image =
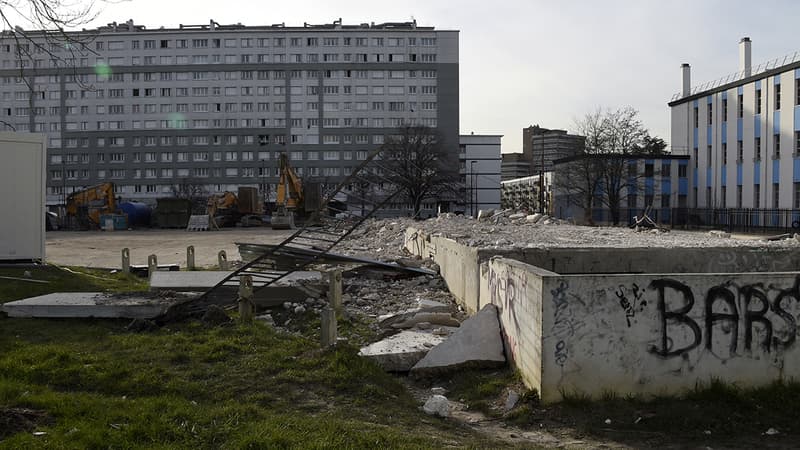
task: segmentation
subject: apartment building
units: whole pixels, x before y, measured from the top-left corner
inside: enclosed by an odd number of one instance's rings
[[[29,32],[32,41],[16,40],[13,31],[0,34],[0,129],[47,133],[48,139],[47,204],[61,204],[68,193],[104,181],[114,181],[116,192],[123,198],[147,201],[171,195],[187,186],[210,193],[254,185],[274,193],[280,152],[286,152],[300,176],[326,182],[338,182],[404,124],[419,124],[435,128],[455,158],[459,151],[459,119],[458,32],[419,26],[415,22],[345,25],[339,19],[331,24],[292,27],[281,24],[266,26],[220,25],[212,20],[208,24],[149,29],[132,21],[68,34],[68,41],[56,33]]]
[[[751,64],[751,40],[745,37],[739,43],[739,70],[735,73],[692,89],[689,63],[682,65],[682,91],[674,96],[669,104],[671,111],[671,144],[674,152],[688,153],[690,160],[690,175],[689,206],[697,208],[769,208],[800,209],[800,159],[798,149],[800,145],[800,60],[797,53],[771,61],[753,68]]]
[[[569,134],[564,130],[542,128],[537,124],[523,129],[523,157],[530,162],[530,175],[538,175],[542,172],[549,172],[553,170],[553,161],[575,155],[583,151],[585,147],[585,136]]]
[[[478,135],[474,134],[460,135],[460,171],[464,184],[463,200],[465,214],[476,217],[480,210],[496,209],[500,207],[500,191],[502,158],[501,153],[501,145],[502,135]]]

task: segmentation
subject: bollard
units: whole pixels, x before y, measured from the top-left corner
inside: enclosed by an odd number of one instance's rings
[[[122,262],[122,269],[123,273],[129,274],[130,272],[130,252],[129,248],[123,248],[121,252]]]
[[[190,245],[191,246],[187,246],[187,251],[186,249],[187,257],[187,270],[195,270],[195,250],[194,246]]]
[[[332,309],[326,306],[321,313],[321,344],[323,348],[327,348],[336,344],[337,336],[337,325],[336,312]]]
[[[228,264],[226,252],[224,250],[220,250],[218,254],[218,262],[219,270],[223,271],[228,270]]]
[[[328,272],[329,276],[329,289],[328,294],[329,304],[337,314],[342,314],[342,271],[337,269],[338,270],[332,270]]]
[[[253,294],[253,280],[251,275],[242,275],[240,278],[240,283],[238,293],[239,296],[238,301],[240,320],[244,323],[248,323],[252,322],[254,311],[254,305],[252,300]]]
[[[157,259],[156,255],[153,254],[148,256],[148,277],[152,277],[152,275],[158,268]]]

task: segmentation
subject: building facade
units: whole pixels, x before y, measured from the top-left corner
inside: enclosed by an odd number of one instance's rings
[[[605,165],[616,174],[616,181],[619,191],[620,223],[629,224],[634,216],[640,216],[646,211],[653,220],[667,224],[678,218],[672,214],[674,208],[686,208],[689,185],[689,157],[684,155],[623,155],[582,155],[556,160],[553,175],[552,186],[552,202],[551,213],[556,217],[581,223],[587,222],[589,217],[594,224],[612,224],[612,215],[608,205],[606,188],[601,180],[597,185],[591,213],[587,213],[584,207],[586,203],[580,190],[570,188],[574,185],[580,185],[585,172],[581,167],[592,167],[585,163],[585,159],[600,158],[617,161]],[[594,174],[599,180],[605,178]]]
[[[11,31],[0,35],[0,129],[46,133],[48,137],[47,204],[61,204],[68,192],[111,180],[119,197],[146,201],[171,196],[188,184],[209,193],[254,185],[272,194],[277,178],[279,153],[286,152],[301,177],[333,182],[339,181],[403,125],[418,124],[437,129],[451,155],[457,155],[459,120],[458,32],[417,26],[416,22],[344,25],[339,20],[331,24],[296,27],[207,24],[151,29],[129,22],[69,34],[72,42],[65,42],[56,34],[31,32],[32,42],[16,42]]]
[[[690,177],[689,206],[696,208],[763,208],[800,209],[800,119],[800,60],[796,54],[752,68],[751,63],[751,40],[744,37],[740,43],[739,71],[727,77],[692,89],[689,64],[682,65],[682,91],[674,96],[669,104],[671,111],[671,142],[674,152],[686,152],[690,157]]]
[[[553,161],[580,153],[584,150],[586,137],[568,134],[565,130],[548,129],[535,125],[523,129],[523,157],[531,162],[530,175],[538,175],[543,172],[549,172],[553,170]]]
[[[465,214],[475,217],[480,210],[496,209],[500,207],[500,200],[501,166],[502,162],[501,151],[501,143],[502,135],[470,135],[460,135],[460,169],[464,182],[464,190],[463,194]]]
[[[530,160],[526,159],[524,153],[504,153],[502,156],[502,164],[501,168],[502,176],[502,181],[504,181],[531,176],[531,164]]]

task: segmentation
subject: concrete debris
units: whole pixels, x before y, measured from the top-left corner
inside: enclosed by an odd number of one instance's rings
[[[484,307],[476,314],[463,322],[460,328],[456,331],[445,341],[432,350],[411,369],[411,373],[417,376],[425,376],[459,369],[465,367],[495,367],[503,365],[506,361],[504,353],[497,307],[490,304]]]
[[[54,293],[6,303],[0,306],[0,310],[6,312],[11,317],[74,318],[84,317],[107,318],[151,319],[164,313],[170,305],[187,299],[197,294],[165,292],[149,293],[114,294],[94,292],[78,293]]]
[[[540,213],[534,213],[536,214],[527,215],[525,219],[526,221],[527,222],[535,224],[536,223],[541,219],[543,215]]]
[[[780,433],[777,429],[770,427],[764,434],[769,436],[774,435],[780,434]]]
[[[713,236],[719,238],[729,238],[731,237],[731,233],[719,230],[710,230],[707,235]]]
[[[275,321],[271,314],[262,314],[264,315],[259,315],[254,318],[257,321],[259,321],[267,325],[275,327]]]
[[[419,312],[400,322],[391,325],[393,328],[400,329],[412,328],[417,324],[421,322],[426,322],[432,324],[454,327],[458,327],[461,323],[452,317],[450,313],[437,313]]]
[[[232,319],[228,315],[225,310],[220,307],[215,305],[210,305],[202,317],[201,321],[205,324],[209,326],[216,326],[225,324],[230,323]]]
[[[444,341],[443,337],[430,333],[419,331],[412,331],[408,330],[399,333],[383,340],[374,343],[360,349],[359,356],[374,360],[383,370],[394,372],[407,372],[428,353],[430,349]]]
[[[426,401],[423,407],[423,411],[427,414],[442,417],[450,417],[450,405],[448,399],[442,395],[433,395]]]
[[[436,395],[444,395],[447,393],[447,389],[446,389],[442,387],[433,387],[432,389],[431,387],[431,392]]]
[[[495,212],[495,210],[491,209],[489,210],[479,210],[477,217],[477,220],[485,220],[493,216]]]
[[[511,411],[517,404],[520,398],[519,394],[515,390],[510,390],[508,393],[505,404],[504,409],[505,413]]]
[[[306,308],[304,306],[300,305],[294,307],[294,313],[297,314],[302,314],[306,312]]]

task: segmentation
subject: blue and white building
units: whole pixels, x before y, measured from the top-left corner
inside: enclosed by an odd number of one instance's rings
[[[751,40],[745,36],[740,43],[739,72],[692,89],[689,64],[682,65],[683,89],[669,104],[671,111],[671,143],[674,153],[687,153],[690,157],[690,177],[688,191],[678,195],[688,195],[688,207],[693,208],[763,208],[800,209],[800,156],[798,150],[800,143],[800,54],[795,54],[760,65],[755,68],[751,67]]]

